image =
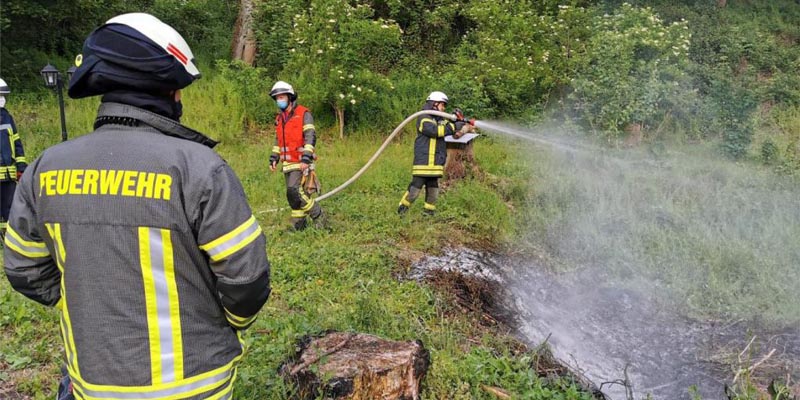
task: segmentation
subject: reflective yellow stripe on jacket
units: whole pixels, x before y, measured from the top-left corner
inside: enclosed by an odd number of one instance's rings
[[[166,229],[140,227],[138,231],[139,237],[140,261],[144,286],[144,294],[147,317],[151,367],[151,377],[153,384],[179,381],[183,379],[183,351],[178,292],[175,275],[172,244],[170,231]]]
[[[89,384],[70,370],[70,375],[73,385],[74,393],[78,399],[93,400],[160,400],[179,399],[194,396],[224,388],[218,393],[209,398],[228,399],[236,376],[236,364],[242,356],[240,355],[226,365],[208,372],[178,381],[142,387],[102,385]]]
[[[254,216],[251,216],[249,219],[230,232],[206,244],[198,246],[208,254],[212,262],[217,262],[221,261],[240,250],[255,240],[262,231]]]
[[[5,237],[4,245],[8,248],[24,256],[32,258],[40,258],[49,257],[50,253],[45,243],[24,240],[11,226],[7,226],[7,231]]]

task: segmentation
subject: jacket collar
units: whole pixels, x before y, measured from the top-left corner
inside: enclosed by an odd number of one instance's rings
[[[133,106],[119,103],[109,102],[105,102],[100,105],[97,118],[106,117],[111,117],[132,118],[157,130],[166,135],[192,141],[206,146],[212,148],[218,144],[218,142],[204,135],[173,120],[155,113]]]

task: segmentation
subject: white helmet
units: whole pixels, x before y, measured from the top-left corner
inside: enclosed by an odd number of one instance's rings
[[[10,93],[10,89],[6,82],[2,79],[0,79],[0,95],[4,94],[8,94]]]
[[[152,15],[141,13],[129,13],[112,18],[91,33],[84,42],[82,51],[75,60],[76,69],[69,83],[68,93],[71,98],[80,98],[102,94],[121,89],[152,93],[163,93],[184,88],[200,77],[200,73],[194,61],[194,56],[186,42],[178,32]]]
[[[114,17],[106,22],[106,25],[111,24],[119,24],[126,25],[134,29],[158,45],[176,58],[189,74],[196,78],[200,77],[200,73],[194,62],[194,57],[192,52],[188,45],[181,35],[173,28],[152,15],[144,13],[129,13]]]
[[[442,92],[438,91],[433,91],[435,92],[431,92],[429,96],[427,97],[426,101],[440,102],[444,103],[448,103],[449,100],[446,94]]]
[[[295,100],[297,96],[292,86],[284,81],[277,81],[273,86],[271,90],[269,95],[274,99],[275,99],[277,95],[284,94],[288,94],[291,101]]]

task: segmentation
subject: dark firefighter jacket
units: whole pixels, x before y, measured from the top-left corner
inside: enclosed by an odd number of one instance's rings
[[[462,122],[454,123],[444,118],[431,115],[422,115],[417,118],[416,124],[417,134],[414,146],[413,176],[432,177],[442,177],[444,173],[444,166],[446,159],[446,149],[445,136],[450,136],[454,134],[463,126]],[[426,103],[422,110],[432,110],[432,104]]]
[[[13,119],[9,112],[4,108],[0,108],[0,181],[16,180],[17,171],[24,172],[27,162],[24,153],[23,146]]]
[[[266,254],[265,238],[248,205],[241,184],[229,166],[211,148],[216,142],[172,120],[132,106],[115,103],[102,103],[95,132],[51,147],[30,165],[16,192],[5,242],[5,272],[13,287],[32,299],[61,310],[61,328],[67,367],[77,399],[229,399],[237,364],[244,349],[238,332],[251,324],[269,295],[269,265]]]
[[[309,164],[313,162],[316,142],[316,135],[314,123],[311,112],[306,108],[293,102],[292,110],[288,113],[284,112],[279,113],[276,117],[275,123],[276,129],[276,137],[275,144],[272,149],[272,154],[278,154],[283,163],[283,172],[295,170],[299,170],[301,161],[303,161]]]

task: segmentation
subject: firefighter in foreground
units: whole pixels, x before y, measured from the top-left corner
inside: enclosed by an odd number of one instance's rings
[[[417,118],[416,125],[417,135],[414,146],[414,156],[412,172],[413,177],[407,191],[403,194],[397,212],[403,216],[421,192],[424,185],[426,191],[423,215],[434,215],[439,191],[438,181],[444,174],[444,167],[446,159],[446,144],[444,138],[448,136],[461,137],[471,126],[465,120],[461,113],[457,112],[458,119],[455,123],[442,117],[430,115],[422,115]],[[422,110],[434,110],[444,112],[449,98],[442,92],[434,91],[427,98]]]
[[[13,198],[17,182],[27,166],[27,161],[24,154],[22,143],[13,118],[5,107],[6,101],[5,95],[10,94],[10,88],[3,79],[0,79],[0,238],[2,238],[6,231],[6,227]]]
[[[296,102],[297,96],[292,86],[285,82],[279,81],[274,84],[269,95],[274,99],[279,110],[275,120],[276,138],[269,161],[269,169],[274,172],[279,161],[282,161],[282,169],[286,182],[286,196],[291,209],[292,226],[294,230],[302,230],[306,228],[308,215],[315,221],[315,226],[319,228],[324,227],[324,213],[319,204],[309,195],[319,188],[314,169],[316,134],[313,118],[309,110]]]
[[[61,399],[230,399],[238,362],[244,352],[240,332],[252,324],[271,291],[264,236],[249,207],[242,186],[231,168],[211,149],[217,142],[179,123],[181,113],[180,90],[200,77],[192,52],[178,32],[151,15],[138,13],[119,15],[91,33],[86,40],[67,93],[73,98],[103,95],[92,133],[47,149],[28,168],[16,193],[5,242],[5,273],[14,288],[32,299],[60,310],[67,376],[62,383]]]

